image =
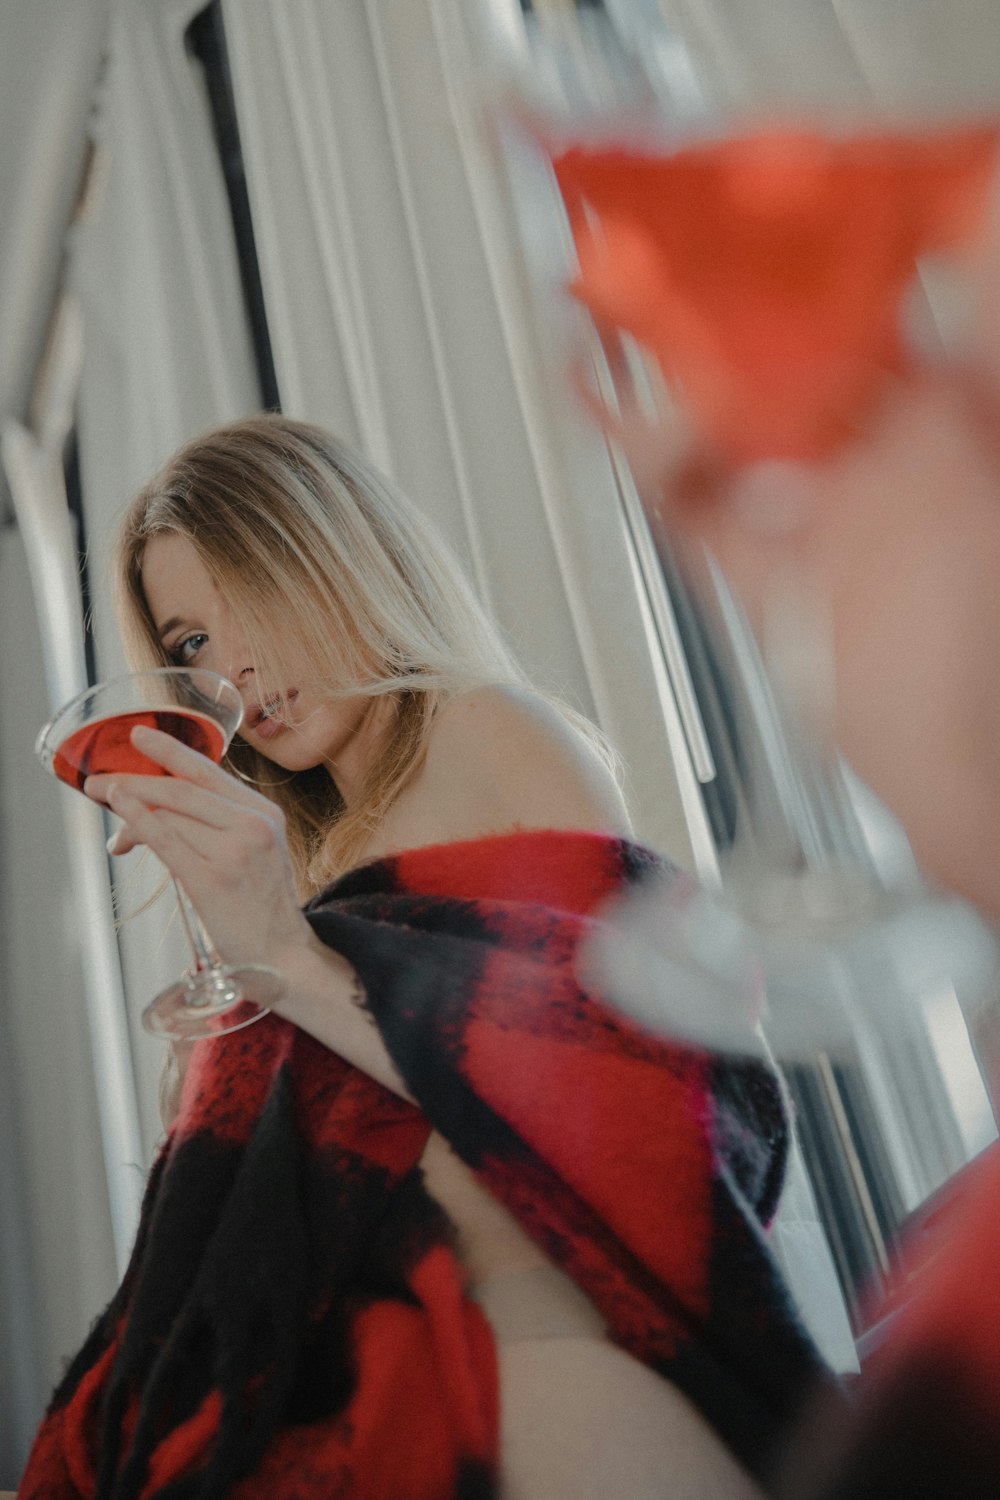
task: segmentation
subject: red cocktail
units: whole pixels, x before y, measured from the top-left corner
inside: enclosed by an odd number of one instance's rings
[[[132,730],[139,726],[160,730],[219,763],[226,747],[225,733],[218,722],[200,711],[174,708],[154,708],[120,713],[85,724],[73,731],[53,752],[51,769],[57,777],[76,790],[81,790],[88,776],[115,772],[144,775],[167,775],[162,767],[137,750],[131,741]]]
[[[74,790],[82,790],[87,777],[101,773],[162,776],[170,773],[131,744],[131,732],[140,725],[166,732],[218,764],[242,720],[243,705],[238,689],[226,679],[203,669],[162,668],[115,678],[91,688],[67,704],[41,732],[35,749],[46,768]],[[193,969],[155,998],[143,1014],[144,1026],[156,1034],[190,1040],[237,1030],[262,1016],[285,987],[280,975],[264,964],[223,965],[212,951],[176,880],[177,901],[194,957]]]
[[[965,127],[836,135],[791,125],[701,142],[663,154],[615,145],[576,145],[553,152],[553,166],[571,223],[580,269],[572,289],[601,325],[626,331],[651,353],[707,444],[730,464],[770,458],[816,460],[859,430],[888,378],[904,370],[909,360],[900,313],[922,257],[953,255],[969,246],[981,231],[995,174],[1000,127],[986,123]]]

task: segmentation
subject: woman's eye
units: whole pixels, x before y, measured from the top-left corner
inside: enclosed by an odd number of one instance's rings
[[[174,645],[170,652],[171,659],[178,665],[186,665],[193,661],[208,638],[206,633],[195,633],[185,638]]]

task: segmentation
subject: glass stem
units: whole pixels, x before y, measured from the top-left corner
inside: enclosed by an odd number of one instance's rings
[[[176,896],[179,914],[189,943],[194,961],[194,973],[200,973],[213,968],[219,960],[207,940],[200,922],[179,882],[175,877],[171,877]]]

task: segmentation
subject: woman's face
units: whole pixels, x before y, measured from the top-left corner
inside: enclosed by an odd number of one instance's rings
[[[310,663],[281,650],[280,625],[276,622],[271,641],[277,658],[288,663],[288,680],[275,689],[259,687],[244,634],[193,545],[183,536],[166,533],[151,538],[142,557],[142,584],[150,614],[167,654],[176,665],[205,668],[228,678],[239,688],[244,704],[244,719],[239,736],[273,763],[293,773],[323,764],[329,771],[346,801],[366,772],[388,728],[391,700],[359,697],[329,703],[313,676]]]

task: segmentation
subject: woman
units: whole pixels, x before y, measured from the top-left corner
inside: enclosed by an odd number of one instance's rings
[[[626,842],[628,814],[595,732],[527,687],[451,560],[409,505],[355,456],[317,428],[267,415],[222,428],[185,447],[130,507],[118,543],[121,621],[134,665],[193,664],[231,677],[245,698],[245,723],[223,769],[155,730],[134,737],[170,777],[93,776],[85,789],[121,817],[112,852],[147,845],[183,883],[223,959],[267,961],[287,980],[277,1014],[227,1038],[179,1050],[171,1092],[178,1115],[153,1175],[134,1260],[125,1285],[64,1381],[36,1448],[21,1495],[234,1493],[448,1496],[492,1493],[499,1444],[500,1493],[514,1497],[603,1496],[753,1496],[757,1489],[711,1425],[756,1466],[816,1364],[761,1247],[759,1220],[771,1214],[784,1162],[785,1128],[775,1081],[755,1065],[725,1065],[643,1037],[578,989],[571,956],[599,901],[653,862]]]

